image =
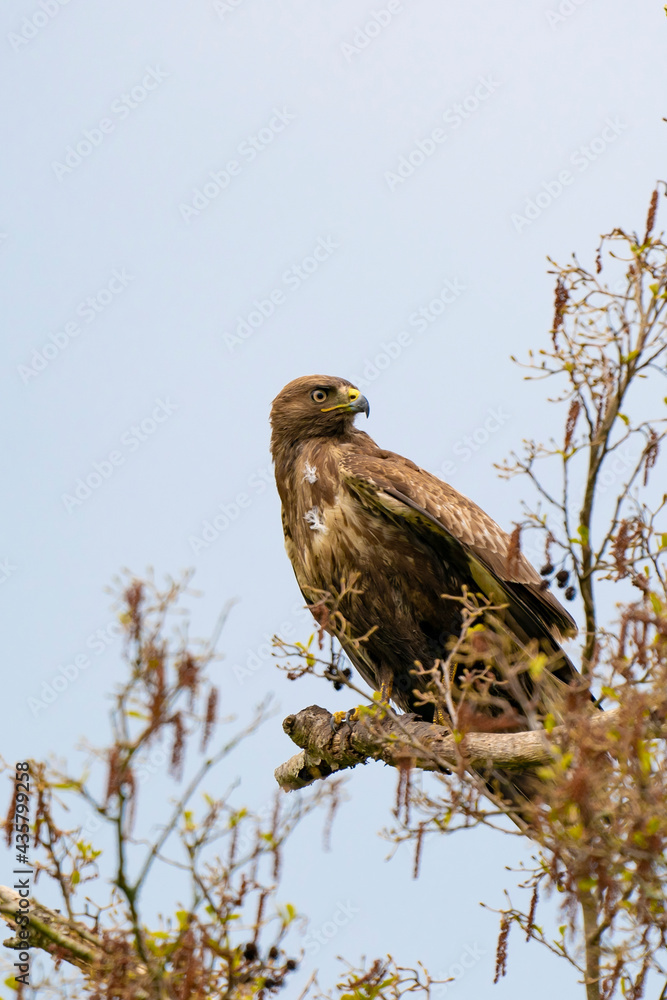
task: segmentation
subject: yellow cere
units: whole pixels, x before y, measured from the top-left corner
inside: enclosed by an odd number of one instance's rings
[[[321,409],[321,412],[329,412],[336,409],[348,406],[350,402],[354,402],[359,396],[361,392],[357,389],[349,386],[348,391],[348,402],[345,402]]]

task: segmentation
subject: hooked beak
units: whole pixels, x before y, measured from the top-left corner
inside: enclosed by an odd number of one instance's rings
[[[350,412],[357,413],[364,412],[367,418],[370,416],[370,406],[368,401],[364,395],[359,394],[355,400],[350,402],[349,407]]]

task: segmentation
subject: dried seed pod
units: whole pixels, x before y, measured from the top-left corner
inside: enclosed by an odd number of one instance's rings
[[[564,569],[560,569],[556,574],[556,579],[558,586],[562,588],[567,584],[569,577],[569,572]]]
[[[548,561],[540,570],[540,574],[543,576],[551,575],[555,567]]]
[[[564,596],[566,599],[570,601],[574,599],[576,595],[576,591],[573,586],[569,586],[565,591]]]

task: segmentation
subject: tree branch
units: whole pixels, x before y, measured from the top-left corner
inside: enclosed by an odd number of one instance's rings
[[[39,947],[57,960],[63,960],[80,969],[91,981],[95,981],[96,970],[109,967],[114,960],[105,949],[103,942],[82,923],[69,919],[56,910],[52,910],[31,898],[29,914],[30,948]],[[17,928],[17,917],[26,912],[20,908],[21,896],[11,888],[0,885],[0,916],[14,932]],[[14,937],[2,942],[6,948],[22,949],[26,946]],[[146,967],[138,963],[134,969],[135,980],[140,981],[146,974]],[[149,994],[138,985],[134,995],[135,1000],[147,1000]]]
[[[567,726],[557,726],[549,734],[544,730],[509,733],[468,733],[462,737],[453,735],[444,727],[417,719],[413,716],[386,716],[382,719],[364,717],[336,726],[332,716],[325,708],[311,706],[283,720],[283,729],[301,751],[274,771],[279,786],[286,791],[302,788],[337,772],[374,759],[397,767],[409,760],[413,766],[426,770],[447,772],[462,767],[483,770],[493,768],[521,771],[549,764],[553,760],[555,748],[567,744]],[[603,737],[616,726],[621,709],[615,708],[605,712],[592,712],[589,724],[591,734]],[[667,738],[667,724],[657,722],[650,728],[653,737]]]

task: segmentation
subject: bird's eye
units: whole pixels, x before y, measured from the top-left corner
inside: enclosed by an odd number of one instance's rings
[[[324,402],[327,398],[328,394],[326,390],[320,389],[316,389],[311,392],[311,398],[317,403]]]

